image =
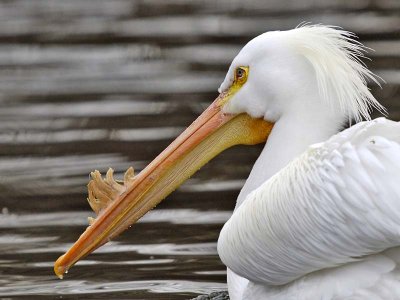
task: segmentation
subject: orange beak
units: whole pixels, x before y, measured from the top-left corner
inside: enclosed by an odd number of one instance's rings
[[[56,275],[61,278],[66,271],[78,261],[119,234],[141,218],[145,214],[159,203],[199,169],[210,160],[224,150],[232,146],[240,144],[252,145],[266,141],[273,124],[261,119],[253,119],[248,114],[231,115],[222,113],[222,107],[229,100],[230,94],[226,92],[220,94],[218,98],[178,137],[141,172],[134,179],[125,192],[117,196],[99,215],[95,221],[91,224],[70,249],[55,262],[54,269]]]

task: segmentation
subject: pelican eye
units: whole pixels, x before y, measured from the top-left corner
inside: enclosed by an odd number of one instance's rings
[[[241,66],[242,67],[237,67],[235,70],[235,82],[241,85],[242,85],[247,81],[248,71],[249,69],[250,68]]]
[[[244,77],[245,75],[245,70],[241,68],[237,68],[236,71],[236,78],[239,79]]]

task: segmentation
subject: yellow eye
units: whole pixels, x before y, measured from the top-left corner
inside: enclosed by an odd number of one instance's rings
[[[238,84],[243,85],[247,80],[249,67],[245,67],[241,66],[242,67],[237,67],[235,70],[235,82]]]
[[[236,78],[239,79],[244,78],[245,74],[245,70],[239,67],[239,68],[236,69]]]
[[[239,66],[241,67],[236,67],[233,71],[233,81],[230,86],[226,92],[227,93],[221,93],[221,95],[223,94],[224,96],[219,103],[221,106],[228,102],[234,94],[240,90],[243,86],[247,82],[249,74],[249,66]]]

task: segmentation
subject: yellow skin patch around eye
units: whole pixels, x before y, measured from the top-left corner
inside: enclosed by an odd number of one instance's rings
[[[236,94],[247,81],[249,73],[249,67],[247,66],[240,66],[235,69],[234,74],[234,80],[232,84],[226,92],[224,92],[225,95],[221,98],[218,104],[220,106],[222,106],[229,101],[234,94]],[[243,75],[240,77],[238,77],[238,69],[241,69]]]

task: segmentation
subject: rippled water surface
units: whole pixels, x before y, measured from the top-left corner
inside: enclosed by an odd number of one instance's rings
[[[359,34],[361,41],[377,51],[370,53],[371,61],[366,61],[367,65],[387,82],[383,89],[371,84],[372,91],[388,109],[391,119],[400,120],[400,2],[396,0],[357,1],[321,0],[282,1],[180,0],[120,0],[76,1],[26,0],[0,1],[0,299],[186,299],[215,291],[226,290],[226,272],[216,253],[216,241],[223,223],[228,219],[238,193],[262,146],[233,148],[227,151],[204,168],[135,226],[73,267],[63,280],[57,280],[52,271],[53,261],[69,247],[87,226],[87,218],[91,213],[86,201],[86,186],[89,172],[96,169],[103,172],[112,166],[119,178],[130,165],[138,172],[161,151],[217,96],[216,91],[233,57],[248,40],[264,31],[293,28],[303,21],[338,25]]]
[[[21,215],[3,214],[0,223],[0,244],[2,251],[0,259],[0,296],[16,297],[27,296],[30,300],[34,295],[39,299],[51,299],[55,296],[66,299],[80,296],[84,299],[112,298],[117,299],[127,298],[132,299],[150,298],[155,299],[184,299],[199,294],[226,289],[224,282],[225,270],[215,255],[217,234],[221,223],[225,222],[229,216],[229,211],[210,211],[206,213],[195,209],[165,209],[153,211],[141,220],[132,231],[97,251],[87,259],[77,264],[63,280],[56,279],[52,273],[53,260],[70,246],[71,238],[78,236],[86,225],[88,212],[69,212],[25,214]]]

